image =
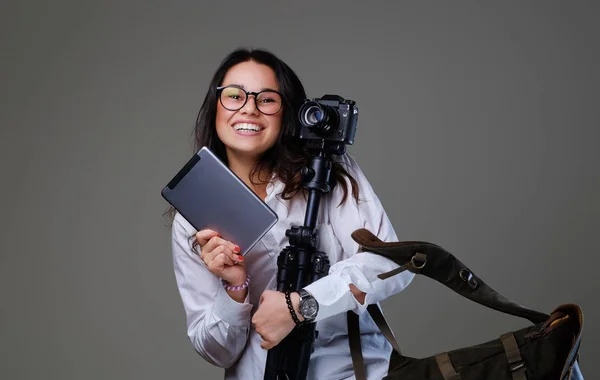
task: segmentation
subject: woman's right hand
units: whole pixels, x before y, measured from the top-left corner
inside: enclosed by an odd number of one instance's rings
[[[216,231],[207,229],[196,232],[196,239],[201,249],[200,258],[207,266],[210,272],[234,286],[240,285],[244,283],[246,279],[246,272],[243,256],[238,255],[240,248],[231,242],[222,239]]]

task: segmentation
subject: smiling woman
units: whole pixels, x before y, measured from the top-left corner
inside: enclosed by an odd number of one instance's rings
[[[414,277],[409,271],[383,282],[376,274],[391,271],[397,266],[387,258],[360,251],[350,234],[358,228],[367,228],[384,241],[397,241],[395,232],[379,200],[356,162],[346,153],[332,159],[333,189],[322,199],[317,224],[319,232],[318,250],[326,252],[331,264],[328,275],[291,294],[276,291],[277,255],[289,244],[285,232],[292,226],[302,225],[307,204],[300,170],[309,164],[314,156],[295,135],[298,127],[298,111],[306,98],[303,85],[290,67],[268,51],[239,49],[227,56],[216,71],[197,118],[195,129],[195,148],[208,147],[278,214],[279,222],[244,256],[240,256],[237,244],[220,238],[219,231],[207,230],[196,231],[180,214],[175,214],[172,229],[172,246],[175,275],[187,317],[188,335],[195,349],[206,360],[225,369],[225,378],[232,379],[263,379],[268,349],[276,345],[292,331],[295,325],[305,320],[314,321],[320,334],[314,343],[308,371],[309,378],[345,379],[355,377],[350,356],[345,312],[352,310],[360,315],[366,370],[370,378],[382,378],[387,372],[391,348],[366,311],[367,305],[376,303],[404,289]]]
[[[235,65],[228,71],[223,80],[223,85],[220,89],[220,100],[216,115],[216,130],[219,138],[224,144],[230,167],[235,172],[244,174],[242,178],[246,178],[252,167],[266,151],[274,145],[280,135],[282,122],[281,103],[281,97],[279,93],[279,87],[275,73],[269,66],[252,61],[247,61]],[[253,184],[259,193],[263,193],[266,186]],[[255,101],[248,101],[250,95]]]

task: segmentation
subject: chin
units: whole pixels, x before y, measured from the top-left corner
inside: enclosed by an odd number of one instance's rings
[[[268,150],[268,148],[243,146],[230,145],[228,148],[231,152],[235,154],[253,157],[257,157],[261,155]]]

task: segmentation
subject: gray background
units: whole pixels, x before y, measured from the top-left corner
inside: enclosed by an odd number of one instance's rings
[[[192,154],[191,129],[211,76],[224,55],[237,46],[267,47],[295,68],[312,98],[331,92],[357,101],[361,113],[356,143],[350,149],[377,191],[401,239],[430,240],[453,252],[489,284],[517,302],[548,313],[560,303],[580,303],[586,317],[580,364],[587,379],[600,378],[600,370],[594,363],[599,354],[597,276],[600,178],[598,171],[599,6],[597,2],[438,2],[307,3],[269,2],[220,3],[176,2],[21,2],[4,2],[0,11],[1,67],[2,72],[0,150],[2,216],[0,256],[0,379],[151,379],[222,378],[222,371],[202,361],[186,339],[184,314],[172,271],[169,230],[161,215],[166,207],[159,190]],[[511,329],[526,327],[530,322],[476,306],[426,278],[417,278],[409,288],[383,304],[406,355],[421,356],[490,340]]]

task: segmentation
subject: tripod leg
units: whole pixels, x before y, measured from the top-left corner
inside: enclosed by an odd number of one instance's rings
[[[305,380],[307,376],[310,358],[313,346],[315,332],[315,323],[295,328],[292,332],[275,347],[270,350],[267,356],[267,362],[265,368],[265,375],[264,380],[276,380],[280,379],[287,380]]]

